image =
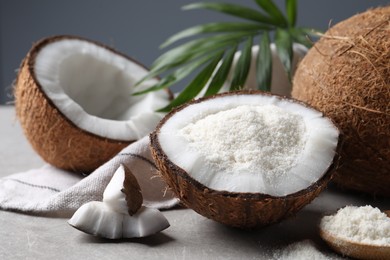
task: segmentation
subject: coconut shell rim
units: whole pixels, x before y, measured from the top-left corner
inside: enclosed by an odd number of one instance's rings
[[[149,135],[150,139],[150,146],[164,162],[168,163],[170,168],[174,174],[179,176],[199,190],[206,190],[210,193],[221,196],[233,198],[252,199],[260,200],[261,199],[269,199],[280,200],[296,198],[315,192],[320,187],[324,186],[333,178],[333,174],[339,165],[340,157],[340,153],[343,143],[342,133],[330,118],[328,118],[339,132],[338,143],[337,142],[336,152],[330,165],[325,171],[321,178],[320,178],[309,186],[303,189],[285,196],[275,196],[263,193],[241,192],[233,192],[222,190],[216,190],[208,187],[191,177],[184,169],[172,162],[164,152],[158,140],[158,135],[162,126],[176,113],[184,109],[188,106],[212,99],[220,97],[238,95],[251,95],[255,94],[259,95],[274,96],[300,104],[308,108],[318,111],[318,110],[303,102],[295,99],[284,96],[258,90],[238,90],[240,91],[227,92],[193,100],[175,108],[168,113],[159,123],[154,131]]]
[[[57,35],[46,37],[34,43],[30,50],[22,61],[20,68],[27,66],[27,69],[36,86],[39,90],[52,108],[57,111],[60,116],[67,122],[72,126],[78,129],[83,133],[97,138],[106,142],[113,143],[121,142],[130,143],[136,141],[136,139],[132,140],[126,140],[104,137],[81,128],[68,118],[54,103],[51,99],[46,93],[39,82],[36,77],[35,70],[35,65],[36,57],[38,54],[46,45],[63,40],[78,40],[90,43],[105,49],[114,54],[120,56],[133,63],[143,68],[147,71],[150,71],[147,67],[135,59],[108,46],[96,41],[84,38],[80,36],[63,34],[64,35]],[[168,88],[164,90],[166,90],[169,96],[168,97],[169,101],[173,99],[173,94]],[[16,78],[15,86],[18,86],[19,77]],[[155,78],[159,80],[156,76]]]

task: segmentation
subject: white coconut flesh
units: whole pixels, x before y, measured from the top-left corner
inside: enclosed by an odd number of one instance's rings
[[[338,141],[339,132],[329,119],[325,118],[320,112],[293,101],[275,96],[261,95],[227,95],[192,104],[174,113],[160,128],[158,138],[161,148],[170,160],[185,171],[194,179],[209,188],[220,191],[260,193],[276,196],[285,196],[305,189],[320,179],[326,172],[334,158]]]
[[[166,218],[159,210],[141,206],[139,210],[132,216],[129,215],[125,195],[122,191],[125,177],[125,170],[121,165],[114,174],[111,180],[104,191],[102,201],[91,201],[81,206],[74,214],[68,222],[72,226],[86,233],[93,235],[111,239],[130,238],[145,237],[159,232],[169,227],[170,225]]]
[[[72,226],[88,234],[110,239],[131,238],[136,238],[149,236],[159,232],[169,227],[169,223],[159,210],[142,206],[136,214],[132,216],[113,211],[107,204],[96,201],[94,201],[83,205],[79,208],[68,222]]]
[[[136,91],[142,90],[156,83],[156,79],[151,79],[143,83],[135,89],[134,85],[149,72],[144,67],[106,48],[84,40],[70,38],[66,38],[46,44],[37,54],[34,65],[35,76],[42,90],[62,113],[79,128],[100,136],[116,140],[135,140],[144,136],[152,130],[163,115],[153,112],[169,103],[169,95],[167,91],[159,91],[139,96],[131,95]]]

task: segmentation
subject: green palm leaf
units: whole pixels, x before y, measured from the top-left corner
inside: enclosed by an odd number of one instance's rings
[[[283,65],[289,79],[291,80],[291,69],[292,65],[293,51],[292,47],[293,43],[291,37],[291,36],[288,32],[288,31],[281,29],[277,29],[275,35],[275,43],[278,55]]]
[[[145,81],[169,70],[179,66],[182,66],[202,56],[226,46],[230,46],[240,41],[249,35],[256,34],[253,32],[237,32],[237,33],[218,35],[212,36],[212,37],[196,39],[176,47],[170,50],[159,57],[153,64],[150,72],[144,77],[139,81],[135,84],[138,85]]]
[[[291,76],[293,52],[293,42],[298,42],[310,48],[311,42],[306,35],[316,34],[307,29],[295,27],[297,14],[297,0],[285,0],[286,17],[273,0],[254,0],[259,8],[255,9],[235,4],[216,2],[203,2],[190,4],[183,7],[184,10],[203,9],[221,13],[246,20],[245,22],[215,22],[191,27],[175,34],[166,40],[161,47],[165,47],[189,37],[197,37],[170,49],[155,60],[149,73],[141,80],[137,84],[161,74],[166,74],[158,83],[148,89],[140,91],[134,94],[142,94],[168,87],[180,81],[194,73],[197,73],[187,86],[169,105],[160,111],[166,111],[195,97],[207,86],[204,95],[208,96],[219,92],[226,81],[230,72],[232,75],[230,86],[230,90],[237,90],[244,87],[251,66],[253,42],[255,38],[259,38],[259,52],[256,61],[256,77],[258,89],[270,91],[272,76],[272,53],[270,47],[271,35],[273,35],[277,53],[290,80]],[[239,46],[241,46],[241,54],[233,69],[234,58]]]
[[[195,3],[184,6],[182,10],[203,9],[207,9],[227,14],[240,18],[254,21],[256,22],[268,24],[280,26],[281,25],[268,16],[267,16],[256,10],[246,7],[240,5],[225,3],[201,2]]]
[[[251,60],[251,52],[253,44],[253,37],[249,37],[247,41],[246,42],[245,46],[236,65],[236,68],[234,72],[233,77],[230,88],[230,90],[237,90],[243,87],[247,78],[249,71]]]
[[[272,30],[274,27],[269,26],[256,23],[231,22],[230,22],[226,22],[222,23],[212,23],[195,26],[184,30],[172,36],[165,41],[161,46],[162,49],[181,39],[192,36],[205,33],[213,33],[234,32],[253,31],[255,32],[261,30]]]
[[[313,42],[312,37],[316,38],[323,34],[323,32],[316,30],[308,28],[291,28],[290,30],[290,34],[295,42],[299,43],[306,46],[308,48],[310,48],[313,44]]]
[[[270,41],[269,34],[265,32],[262,37],[261,43],[260,43],[258,55],[257,60],[257,67],[256,65],[257,71],[256,76],[259,90],[268,91],[270,91],[271,87],[272,73],[272,54],[270,45]]]
[[[283,14],[275,4],[270,0],[255,0],[258,5],[269,14],[276,23],[283,27],[287,26],[287,22]]]
[[[297,1],[295,0],[286,0],[286,9],[287,17],[290,27],[295,26],[296,22],[297,5]]]
[[[202,57],[198,59],[193,61],[185,66],[181,67],[169,75],[165,77],[159,82],[155,85],[145,90],[134,93],[133,95],[141,95],[151,91],[156,91],[165,88],[170,85],[172,85],[176,83],[189,75],[197,69],[206,63],[213,59],[216,54],[212,53],[210,54]]]
[[[182,63],[194,57],[199,57],[201,54],[210,52],[211,51],[231,44],[241,40],[249,35],[253,35],[256,32],[247,32],[239,32],[227,34],[216,35],[209,37],[192,40],[184,44],[178,46],[170,50],[161,56],[153,63],[152,70],[157,70],[168,65],[174,65],[178,63]]]
[[[167,112],[172,109],[172,108],[180,105],[192,99],[198,95],[203,87],[206,85],[216,67],[222,58],[223,54],[223,52],[221,52],[205,67],[175,99],[167,106],[159,110],[159,112]]]
[[[234,58],[234,56],[237,50],[237,45],[236,45],[228,52],[223,62],[213,77],[205,94],[205,96],[208,96],[216,94],[221,88],[225,82],[227,78],[231,68]]]

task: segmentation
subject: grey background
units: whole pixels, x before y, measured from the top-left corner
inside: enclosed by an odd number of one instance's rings
[[[115,48],[121,52],[131,56],[148,67],[163,52],[158,47],[166,38],[182,29],[198,24],[215,21],[232,20],[232,18],[212,12],[200,10],[194,11],[181,11],[180,7],[197,0],[69,0],[65,1],[55,0],[36,0],[32,1],[18,0],[0,0],[0,104],[12,104],[12,83],[16,75],[16,70],[33,43],[44,37],[61,34],[72,34],[95,40]],[[368,8],[389,4],[387,0],[329,0],[325,1],[299,0],[298,25],[327,30],[330,21],[334,24]],[[225,2],[237,3],[253,7],[257,5],[251,0],[225,0]],[[284,7],[284,0],[275,0],[280,7]],[[173,89],[180,90],[180,84]]]

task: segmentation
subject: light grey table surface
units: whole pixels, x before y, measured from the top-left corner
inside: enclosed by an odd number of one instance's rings
[[[363,205],[370,204],[383,209],[390,208],[390,201],[385,199],[375,199],[360,194],[341,192],[334,187],[330,187],[294,217],[272,226],[252,231],[240,230],[224,226],[211,220],[207,219],[188,209],[177,209],[163,212],[172,226],[158,234],[147,238],[112,241],[89,236],[69,226],[65,218],[52,218],[40,217],[0,210],[0,259],[147,259],[271,259],[275,251],[289,244],[308,239],[314,242],[319,249],[326,253],[330,252],[318,234],[318,223],[323,214],[332,213],[337,209],[346,205]],[[20,126],[16,119],[15,112],[13,107],[0,106],[0,177],[42,166],[43,162],[32,149],[24,136]]]

